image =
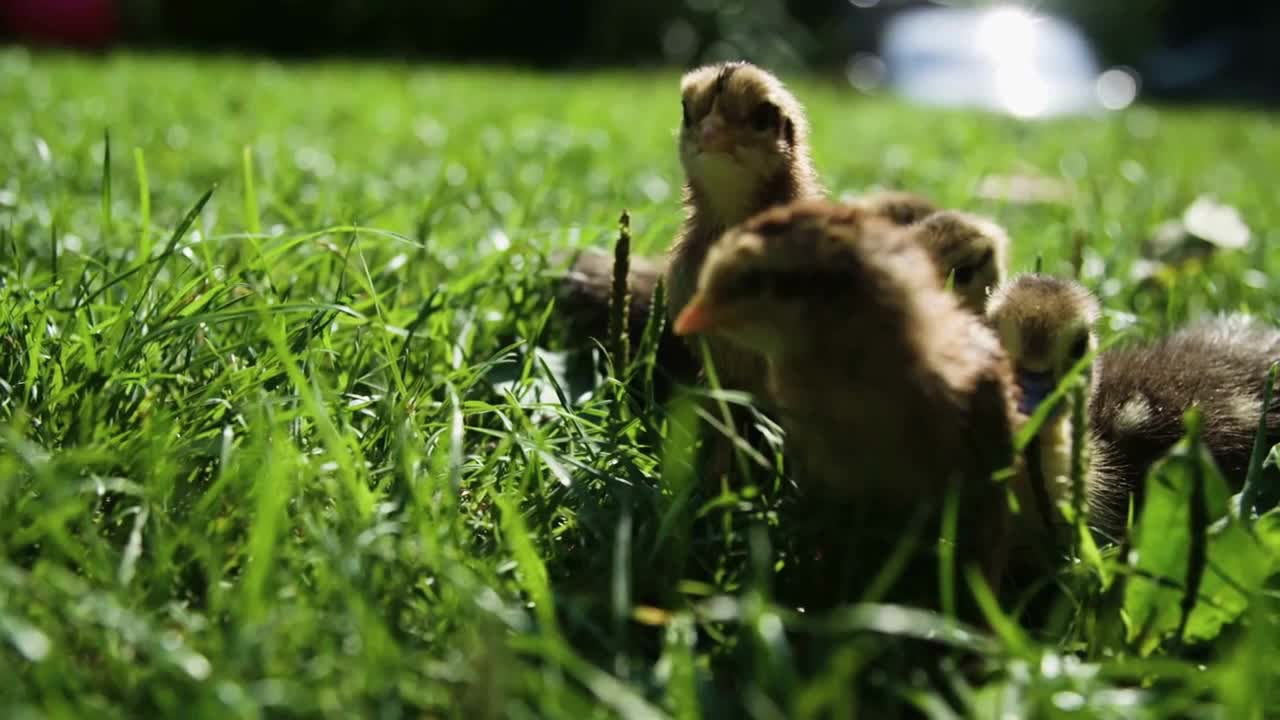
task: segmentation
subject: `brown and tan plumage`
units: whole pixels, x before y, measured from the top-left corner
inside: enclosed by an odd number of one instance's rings
[[[951,210],[944,210],[927,215],[911,226],[911,234],[930,254],[944,279],[951,277],[954,290],[969,310],[980,315],[984,312],[989,290],[1003,281],[1006,273],[1009,239],[1004,229],[990,219],[979,215]]]
[[[563,321],[565,336],[572,346],[586,346],[594,342],[605,346],[608,342],[609,309],[612,290],[613,253],[589,248],[577,253],[567,271],[560,277],[556,290],[557,309]],[[639,348],[652,309],[654,289],[665,272],[665,264],[658,260],[633,255],[630,259],[628,279],[628,331],[632,348]],[[655,365],[659,394],[665,394],[672,384],[692,382],[699,367],[687,344],[671,333],[668,323],[659,337]]]
[[[1095,324],[1099,314],[1097,303],[1089,291],[1075,282],[1039,274],[1025,274],[999,285],[987,301],[986,317],[1010,357],[1019,391],[1019,414],[1026,419],[1055,390],[1069,371],[1096,346]],[[1067,396],[1039,428],[1037,441],[1031,450],[1036,456],[1030,466],[1039,468],[1039,477],[1031,481],[1043,483],[1044,495],[1039,499],[1028,494],[1019,496],[1021,507],[1036,515],[1038,523],[1058,524],[1054,503],[1070,497],[1070,468],[1073,433],[1072,396]],[[1093,468],[1085,479],[1087,496],[1094,497],[1097,476],[1105,465],[1106,448],[1087,435]],[[1085,395],[1087,403],[1099,377],[1096,364],[1089,373],[1090,389]]]
[[[1245,315],[1219,315],[1197,321],[1161,339],[1107,350],[1096,359],[1091,370],[1087,414],[1088,471],[1085,477],[1091,524],[1105,537],[1116,540],[1123,534],[1131,498],[1140,500],[1145,472],[1184,434],[1183,415],[1194,403],[1200,407],[1203,419],[1203,440],[1228,481],[1237,488],[1243,483],[1262,407],[1262,394],[1269,365],[1280,358],[1280,330]],[[1023,275],[1001,286],[989,300],[988,317],[1010,356],[1022,394],[1021,411],[1028,414],[1060,383],[1064,373],[1096,345],[1097,300],[1077,283],[1041,275]],[[1041,462],[1052,495],[1064,497],[1071,439],[1069,397],[1040,430]],[[1280,404],[1279,400],[1268,410],[1269,442],[1280,442]]]
[[[1248,315],[1231,314],[1206,317],[1154,342],[1111,349],[1102,355],[1099,381],[1091,399],[1090,418],[1096,436],[1112,448],[1107,469],[1112,480],[1097,488],[1097,504],[1107,508],[1100,521],[1114,536],[1121,529],[1130,495],[1142,496],[1142,479],[1150,465],[1184,435],[1183,414],[1195,403],[1202,413],[1202,439],[1231,487],[1239,490],[1246,476],[1256,431],[1262,414],[1263,390],[1270,365],[1280,360],[1280,330]],[[1280,442],[1280,399],[1267,408],[1268,444]]]
[[[808,200],[770,209],[725,234],[709,253],[694,296],[674,325],[677,334],[706,333],[767,359],[768,388],[787,431],[788,449],[799,465],[799,481],[813,492],[837,498],[852,498],[891,515],[942,497],[951,486],[961,488],[976,516],[965,516],[974,532],[992,534],[977,541],[989,569],[1002,564],[1004,517],[1003,490],[990,481],[992,473],[1011,464],[1014,403],[1009,365],[995,336],[941,287],[934,268],[921,247],[902,232],[859,208]]]
[[[686,175],[685,199],[686,219],[669,253],[666,276],[670,315],[673,319],[693,296],[707,251],[725,230],[767,208],[802,198],[818,197],[824,194],[809,155],[807,121],[801,104],[775,76],[758,67],[742,61],[701,67],[686,74],[681,81],[682,117],[679,139],[679,156]],[[712,338],[708,344],[720,381],[725,386],[762,394],[763,364],[757,354]]]
[[[613,254],[602,249],[588,248],[574,254],[569,268],[559,276],[557,287],[557,308],[566,322],[567,337],[574,343],[606,342],[608,311],[612,280]],[[886,190],[868,193],[851,199],[848,204],[862,208],[871,215],[898,226],[909,226],[938,211],[932,201],[918,194],[899,190]],[[630,297],[629,315],[632,346],[637,346],[652,309],[653,293],[658,281],[666,272],[665,258],[658,259],[632,255],[628,282]],[[674,382],[692,382],[699,364],[687,345],[671,334],[668,323],[660,340],[657,367],[665,377]]]
[[[881,190],[848,199],[846,204],[861,208],[873,215],[885,218],[895,225],[906,226],[916,223],[939,210],[932,200],[920,194],[902,190]]]

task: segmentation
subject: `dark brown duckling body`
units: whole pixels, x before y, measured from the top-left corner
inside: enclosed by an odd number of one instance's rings
[[[1194,404],[1200,407],[1203,419],[1203,441],[1231,486],[1238,490],[1245,478],[1262,409],[1263,391],[1270,364],[1280,359],[1280,330],[1245,315],[1223,315],[1202,319],[1158,340],[1106,350],[1094,361],[1086,400],[1088,465],[1085,483],[1091,525],[1108,541],[1123,538],[1131,501],[1141,502],[1146,473],[1184,434],[1183,414]],[[993,295],[986,313],[1012,360],[1022,399],[1021,413],[1030,415],[1079,359],[1096,346],[1097,300],[1077,283],[1041,275],[1023,275],[1003,284]],[[1054,500],[1065,497],[1072,437],[1070,399],[1040,427],[1039,447],[1048,493]],[[1267,413],[1269,443],[1280,442],[1280,399],[1274,399]]]
[[[1154,342],[1109,350],[1100,357],[1099,378],[1091,398],[1089,416],[1094,435],[1109,448],[1104,457],[1107,480],[1095,489],[1099,504],[1107,508],[1105,526],[1114,535],[1122,528],[1130,494],[1141,500],[1144,478],[1152,463],[1169,450],[1184,434],[1183,414],[1195,403],[1202,413],[1202,438],[1231,488],[1239,491],[1247,474],[1257,428],[1262,415],[1263,394],[1270,365],[1280,360],[1280,330],[1253,317],[1236,314],[1207,317]],[[1280,443],[1280,398],[1274,397],[1267,411],[1268,444]]]
[[[612,279],[613,255],[603,249],[589,248],[576,253],[570,266],[559,278],[557,285],[558,310],[566,325],[566,336],[572,344],[607,343],[608,315]],[[630,296],[629,319],[632,347],[637,347],[652,310],[653,292],[658,282],[667,272],[666,259],[631,255],[628,281]],[[919,194],[897,190],[871,192],[849,202],[893,224],[906,227],[938,211],[932,201]],[[669,382],[692,383],[695,379],[700,363],[686,342],[674,336],[667,322],[660,340],[657,369]]]

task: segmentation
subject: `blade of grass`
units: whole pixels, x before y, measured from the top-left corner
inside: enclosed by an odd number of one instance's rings
[[[1247,527],[1251,527],[1259,511],[1257,506],[1261,491],[1260,487],[1264,479],[1263,470],[1269,448],[1267,443],[1268,429],[1268,419],[1272,403],[1274,388],[1280,367],[1280,363],[1272,363],[1268,371],[1263,393],[1262,411],[1257,426],[1245,483],[1242,492],[1240,512]]]
[[[113,222],[111,159],[111,147],[109,129],[104,129],[103,137],[104,147],[101,171],[101,212],[102,232],[103,238],[109,238],[112,232]]]
[[[170,237],[165,249],[157,259],[154,268],[147,281],[138,293],[129,312],[128,317],[136,320],[138,311],[153,287],[163,266],[163,261],[173,254],[178,243],[194,222],[209,200],[216,189],[215,185],[205,192],[183,218]],[[121,338],[121,346],[129,334],[125,333]]]
[[[253,155],[251,146],[245,145],[242,151],[242,166],[244,190],[244,213],[248,232],[254,236],[262,236],[261,220],[256,196],[254,176]]]
[[[955,587],[956,551],[959,499],[956,485],[952,484],[944,499],[942,522],[938,544],[938,562],[940,602],[943,615],[952,619],[956,618]]]
[[[149,258],[152,250],[151,227],[151,201],[147,168],[143,148],[137,147],[134,149],[135,171],[138,184],[140,223],[140,235],[138,253],[137,257],[143,261]]]

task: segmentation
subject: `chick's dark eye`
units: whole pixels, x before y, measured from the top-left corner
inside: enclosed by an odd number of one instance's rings
[[[1088,340],[1087,336],[1079,336],[1072,344],[1069,350],[1071,361],[1076,362],[1083,358],[1088,350]]]
[[[758,295],[764,290],[765,280],[763,273],[757,270],[747,270],[739,275],[733,283],[732,291],[734,295],[741,296],[747,296]]]
[[[780,112],[778,107],[769,101],[758,104],[752,112],[749,119],[754,130],[762,132],[775,129],[779,126],[780,120]]]
[[[953,269],[953,281],[955,285],[966,285],[972,281],[976,272],[976,266],[972,265],[963,265]]]

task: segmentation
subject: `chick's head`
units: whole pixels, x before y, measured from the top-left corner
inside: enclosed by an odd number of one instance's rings
[[[711,249],[700,275],[697,293],[674,324],[676,334],[712,334],[768,357],[807,351],[827,334],[837,331],[846,333],[863,326],[889,326],[894,300],[904,292],[895,282],[901,274],[918,275],[921,264],[927,262],[917,247],[893,227],[862,209],[816,201],[803,201],[773,208],[726,232]]]
[[[1005,277],[1009,241],[1004,229],[988,218],[957,211],[941,211],[930,214],[912,226],[911,232],[933,260],[943,281],[950,276],[955,291],[968,309],[978,314],[983,314],[989,290],[999,284]]]
[[[1066,375],[1079,361],[1096,348],[1095,324],[1099,315],[1098,305],[1091,292],[1075,282],[1038,274],[1027,274],[1015,278],[997,288],[988,301],[986,315],[1011,360],[1021,395],[1018,411],[1029,415],[1056,389]]]
[[[809,165],[807,146],[807,123],[800,103],[775,76],[754,65],[742,61],[705,66],[691,71],[681,79],[682,117],[679,138],[680,157],[688,180],[727,226],[745,220],[764,185],[799,169],[806,173]]]

